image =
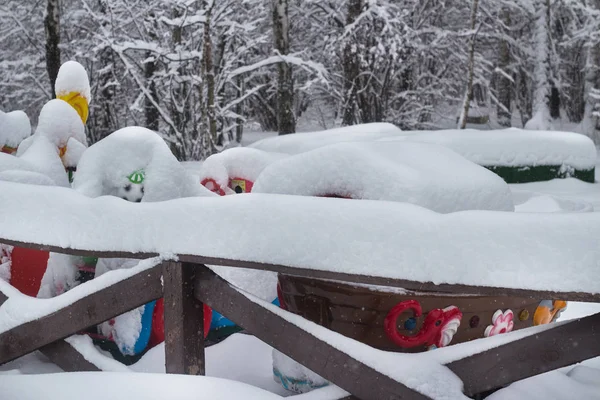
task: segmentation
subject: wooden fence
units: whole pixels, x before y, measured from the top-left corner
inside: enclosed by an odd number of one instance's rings
[[[339,350],[250,299],[214,273],[205,265],[215,265],[266,270],[312,278],[333,279],[340,281],[462,294],[521,296],[539,299],[556,298],[581,301],[600,302],[600,294],[540,291],[459,285],[439,285],[396,279],[322,271],[238,260],[218,259],[192,255],[180,255],[177,262],[165,262],[98,291],[94,291],[57,312],[17,326],[0,334],[0,365],[39,349],[65,371],[98,371],[97,367],[89,362],[63,339],[154,300],[164,296],[166,373],[203,375],[205,371],[203,328],[203,303],[207,304],[258,338],[360,399],[426,399],[426,397]],[[464,393],[473,396],[531,376],[573,364],[600,355],[600,313],[566,323],[553,328],[453,362],[446,365],[464,382]],[[156,255],[148,254],[65,249],[0,239],[2,243],[80,256],[147,258]],[[0,293],[0,305],[7,298]]]

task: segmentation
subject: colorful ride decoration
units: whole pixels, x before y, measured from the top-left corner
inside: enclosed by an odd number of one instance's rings
[[[381,288],[297,277],[280,274],[278,278],[278,294],[281,306],[287,310],[334,331],[381,350],[400,352],[420,352],[504,333],[554,321],[567,303],[559,301],[540,302],[534,299],[504,296],[452,295],[445,293],[408,291],[394,288]]]
[[[13,246],[9,256],[10,260],[10,278],[9,283],[14,287],[24,294],[32,297],[36,297],[41,285],[42,278],[45,273],[50,253],[47,251],[31,249]]]
[[[502,310],[497,310],[492,317],[492,324],[487,326],[483,336],[487,337],[494,336],[512,331],[514,327],[514,315],[512,310],[507,310],[503,312]],[[526,309],[521,315],[529,315]],[[524,313],[527,312],[527,314]]]
[[[430,348],[435,347],[437,348],[447,346],[451,341],[461,322],[462,314],[458,308],[454,306],[450,306],[443,309],[434,309],[429,311],[420,328],[416,334],[410,336],[399,333],[397,321],[405,311],[412,310],[414,314],[405,321],[402,327],[402,331],[414,331],[417,324],[416,318],[422,317],[422,309],[420,303],[415,300],[406,300],[399,303],[391,309],[385,318],[384,323],[384,329],[388,338],[398,346],[402,348],[410,348],[424,345]]]
[[[533,321],[534,325],[541,325],[556,321],[560,317],[561,313],[565,310],[567,306],[567,302],[562,300],[542,300],[533,315]]]
[[[243,178],[236,177],[229,179],[227,187],[223,187],[217,183],[215,179],[211,178],[206,178],[201,181],[201,184],[211,191],[221,196],[229,194],[236,194],[247,193],[251,192],[254,182]]]
[[[5,145],[0,148],[0,152],[12,155],[16,153],[17,149],[17,147],[13,147],[6,145]]]

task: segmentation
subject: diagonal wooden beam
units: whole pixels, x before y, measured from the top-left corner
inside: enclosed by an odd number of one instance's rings
[[[472,395],[501,387],[513,382],[546,372],[574,364],[600,355],[600,313],[573,321],[556,327],[453,362],[446,365],[463,380],[465,394]]]
[[[100,369],[88,361],[74,348],[68,343],[63,340],[59,340],[42,347],[38,350],[47,357],[50,361],[58,366],[65,372],[92,371],[100,371]],[[4,294],[0,292],[0,306],[8,299]]]
[[[427,397],[411,389],[366,365],[303,330],[272,312],[251,301],[205,266],[195,266],[198,270],[196,286],[196,297],[227,317],[261,340],[278,350],[362,400],[412,399],[417,400],[427,399]]]
[[[161,282],[162,270],[162,263],[152,268],[141,272],[133,276],[87,296],[54,313],[18,326],[0,334],[0,365],[15,359],[56,341],[63,339],[81,330],[108,320],[158,298],[162,297],[162,286]]]

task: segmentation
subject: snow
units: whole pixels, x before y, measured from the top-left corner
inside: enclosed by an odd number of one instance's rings
[[[80,143],[87,146],[87,139],[85,133],[85,129],[81,120],[74,108],[66,102],[57,98],[46,103],[40,112],[38,123],[33,140],[38,136],[45,137],[58,148],[68,145],[69,139],[74,139]],[[23,150],[19,149],[20,153]]]
[[[80,94],[87,100],[88,104],[91,103],[91,93],[88,75],[84,67],[79,63],[75,61],[67,61],[61,65],[55,83],[55,89],[57,97],[66,95],[72,92],[75,92]]]
[[[26,151],[16,157],[4,153],[0,153],[0,177],[6,180],[11,181],[25,183],[69,187],[68,178],[56,148],[45,136],[37,136],[30,142]]]
[[[507,387],[498,391],[487,398],[489,400],[502,400],[525,399],[530,400],[573,399],[600,400],[600,380],[598,379],[600,371],[596,368],[586,367],[587,361],[582,364],[574,367],[567,372],[560,370],[539,375],[514,383]]]
[[[485,166],[531,166],[546,165],[559,166],[563,165],[585,170],[593,168],[596,162],[596,150],[592,141],[586,136],[577,133],[549,131],[533,131],[514,128],[484,131],[471,129],[461,130],[456,129],[432,131],[402,131],[393,125],[385,123],[372,123],[332,129],[324,131],[271,137],[253,143],[251,147],[267,151],[297,154],[335,143],[346,142],[391,141],[405,141],[437,144],[448,147],[474,163]]]
[[[277,153],[271,153],[251,148],[232,148],[208,157],[203,163],[199,176],[200,181],[210,178],[214,180],[222,188],[228,188],[230,178],[240,178],[249,180],[253,182],[257,179],[260,173],[270,164],[288,155]]]
[[[295,154],[315,149],[330,144],[343,142],[372,141],[383,137],[399,135],[402,131],[394,125],[389,123],[369,123],[314,132],[306,132],[295,134],[270,137],[260,140],[250,145],[250,147],[270,152],[277,152],[291,154]]]
[[[90,147],[83,155],[79,163],[73,184],[74,189],[85,196],[94,197],[109,195],[115,196],[119,194],[120,190],[131,183],[128,178],[130,174],[141,171],[146,174],[143,182],[144,190],[142,202],[151,202],[191,196],[210,196],[214,195],[204,188],[200,184],[175,158],[167,145],[158,134],[148,129],[140,127],[129,127],[118,130]]]
[[[124,373],[108,372],[79,372],[69,373],[34,375],[0,375],[0,383],[3,398],[23,400],[57,400],[85,398],[87,400],[127,400],[131,399],[158,400],[196,400],[200,399],[221,400],[239,399],[256,400],[282,399],[279,396],[246,384],[229,380],[216,378],[180,375]]]
[[[283,395],[290,394],[273,380],[272,367],[271,347],[253,336],[241,333],[232,335],[217,345],[210,346],[205,349],[206,363],[206,372],[207,376],[229,379],[249,384],[277,394]],[[145,373],[165,373],[165,348],[163,342],[147,352],[139,361],[130,367],[133,371]]]
[[[440,214],[411,204],[375,201],[352,201],[341,199],[258,194],[180,199],[167,202],[135,204],[108,197],[90,199],[65,188],[22,185],[0,181],[0,237],[28,242],[99,251],[119,251],[188,254],[279,264],[312,269],[444,283],[457,283],[543,290],[599,292],[598,268],[600,257],[600,213],[566,213],[556,214],[474,211]],[[565,268],[577,268],[578,274],[564,274]]]
[[[22,140],[30,136],[32,134],[30,121],[27,115],[24,111],[19,110],[6,113],[0,111],[0,147],[5,145],[16,149]]]
[[[22,141],[17,151],[17,157],[7,158],[5,154],[0,154],[0,179],[24,183],[45,185],[70,186],[65,167],[75,167],[81,155],[87,146],[87,141],[83,125],[76,111],[66,102],[57,99],[47,102],[41,110],[35,134]],[[64,155],[60,155],[64,149]]]
[[[464,157],[480,165],[487,166],[517,166],[564,165],[584,170],[592,169],[596,163],[596,149],[591,139],[583,135],[570,132],[542,131],[531,131],[514,128],[509,129],[482,131],[473,129],[461,130],[421,131],[403,131],[400,137],[381,139],[385,141],[391,140],[405,140],[439,144],[450,148]]]
[[[452,151],[440,146],[427,144],[394,142],[390,143],[343,143],[327,146],[279,160],[267,166],[255,183],[252,192],[313,196],[334,195],[359,199],[380,200],[413,203],[434,211],[445,213],[472,209],[508,211],[514,211],[511,194],[508,185],[495,174],[462,158]]]
[[[558,196],[546,195],[536,195],[526,191],[512,190],[514,200],[515,198],[515,211],[520,212],[527,212],[531,213],[540,212],[593,212],[593,207],[590,203],[580,200],[576,201],[562,198]],[[517,204],[517,198],[519,199]]]

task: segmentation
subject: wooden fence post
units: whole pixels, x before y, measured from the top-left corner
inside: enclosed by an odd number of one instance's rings
[[[203,320],[203,304],[195,298],[194,291],[196,270],[195,265],[190,263],[168,262],[163,265],[165,344],[166,372],[170,373],[194,375],[205,375],[204,333]]]

